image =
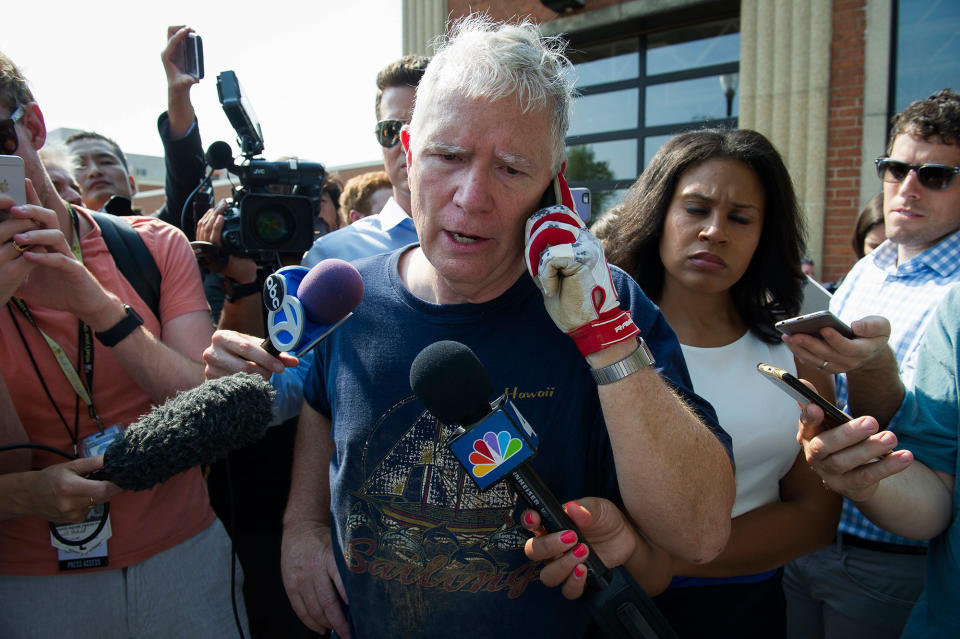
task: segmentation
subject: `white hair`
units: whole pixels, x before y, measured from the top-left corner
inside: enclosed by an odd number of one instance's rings
[[[75,154],[64,144],[56,144],[58,145],[44,146],[38,153],[39,157],[44,166],[52,165],[63,169],[68,172],[71,176],[75,176],[77,163]]]
[[[515,95],[523,113],[545,109],[551,114],[552,129],[551,152],[554,169],[558,171],[565,157],[565,137],[568,130],[573,93],[572,65],[563,53],[566,43],[559,37],[543,37],[536,26],[527,19],[515,24],[496,22],[486,15],[473,13],[449,25],[447,35],[439,37],[435,43],[436,54],[432,58],[418,87],[416,100],[417,104],[429,104],[447,92],[454,92],[470,99],[482,98],[492,102]],[[414,133],[420,129],[420,109],[415,109],[410,127]]]

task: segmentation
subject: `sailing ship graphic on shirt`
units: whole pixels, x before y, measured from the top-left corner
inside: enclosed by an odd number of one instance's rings
[[[369,566],[372,561],[398,562],[438,574],[456,570],[467,581],[470,574],[482,573],[497,580],[520,569],[534,577],[536,572],[522,556],[522,546],[528,535],[517,524],[514,517],[518,496],[504,481],[482,493],[468,477],[447,445],[456,428],[440,423],[411,397],[390,410],[370,433],[363,451],[364,479],[359,489],[350,492],[356,499],[344,528],[345,553],[348,566]],[[392,436],[398,423],[412,424],[399,437]],[[439,579],[449,588],[451,580]]]

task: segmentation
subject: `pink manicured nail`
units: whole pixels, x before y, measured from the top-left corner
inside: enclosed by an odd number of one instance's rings
[[[532,514],[528,512],[524,516],[524,520],[527,524],[532,525],[533,525],[533,519]]]
[[[582,566],[579,565],[575,567],[574,571],[575,577],[580,578],[584,576],[586,571],[585,570]]]
[[[576,547],[573,551],[574,556],[580,558],[584,557],[587,553],[587,549],[585,545],[581,543]]]
[[[577,534],[573,531],[568,530],[562,534],[560,538],[563,543],[568,544],[574,543],[577,539]]]

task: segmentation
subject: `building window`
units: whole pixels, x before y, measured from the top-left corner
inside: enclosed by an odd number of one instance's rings
[[[585,186],[591,189],[593,218],[623,200],[627,190],[662,144],[678,132],[705,126],[736,126],[738,111],[737,85],[740,47],[739,20],[735,18],[665,31],[633,35],[612,41],[582,45],[574,43],[570,56],[576,68],[579,97],[575,101],[567,142],[568,163],[566,174],[571,186]]]
[[[896,52],[893,66],[893,113],[899,112],[913,101],[925,98],[944,88],[960,89],[960,5],[957,0],[899,0],[895,5],[895,31]]]

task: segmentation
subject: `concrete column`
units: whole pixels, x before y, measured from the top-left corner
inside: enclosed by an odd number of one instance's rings
[[[444,33],[447,10],[446,0],[402,0],[402,13],[403,33],[402,44],[404,54],[417,54],[430,56],[434,53],[430,45],[435,37]]]
[[[759,131],[771,140],[783,157],[791,175],[808,230],[808,253],[820,265],[822,258],[827,152],[828,108],[832,7],[832,0],[741,0],[740,126]]]
[[[889,126],[887,110],[887,98],[889,90],[889,74],[891,66],[890,52],[892,47],[892,0],[867,0],[866,7],[867,26],[865,32],[863,122],[860,192],[861,206],[883,189],[881,183],[877,178],[873,162],[875,158],[884,154],[886,137]]]

